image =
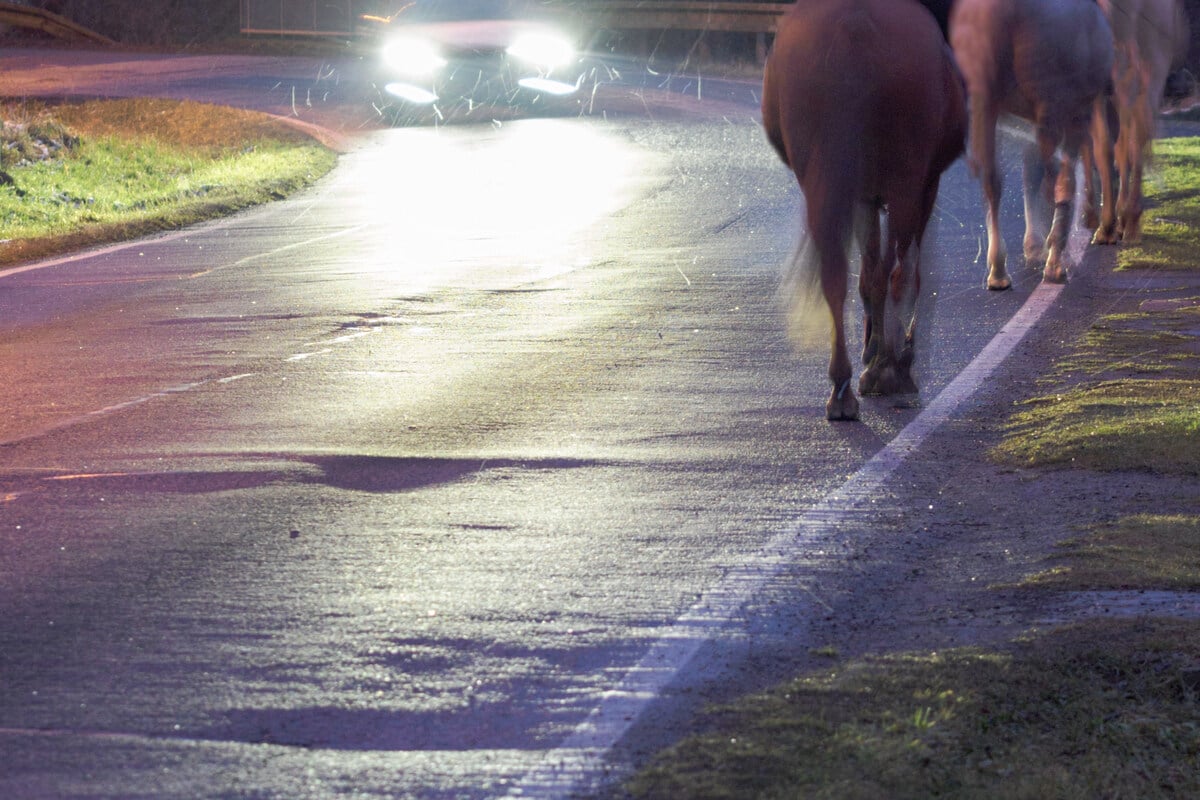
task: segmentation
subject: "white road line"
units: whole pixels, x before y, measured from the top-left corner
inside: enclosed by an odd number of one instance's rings
[[[203,223],[178,231],[76,252],[68,255],[43,260],[11,268],[0,268],[0,279],[6,278],[23,273],[76,262],[139,247],[145,247],[174,241],[207,233],[227,227],[235,223],[237,218],[227,218],[213,222]]]
[[[304,240],[283,245],[272,250],[249,255],[235,261],[192,273],[185,277],[192,279],[205,276],[224,269],[246,265],[252,262],[300,249],[304,249],[316,243],[330,240],[357,233],[369,227],[368,223],[362,223],[357,225],[341,229]]]
[[[77,262],[134,248],[143,248],[199,236],[229,227],[240,221],[237,216],[220,220],[197,224],[178,231],[157,235],[151,237],[89,249],[59,257],[51,258],[11,268],[0,268],[0,279],[24,273]],[[316,243],[356,233],[368,227],[365,222],[354,226],[319,235],[303,241],[291,243],[270,251],[255,253],[231,263],[190,274],[181,274],[178,279],[190,279],[203,276],[220,269],[247,264],[256,260],[307,247]]]
[[[62,419],[38,429],[0,441],[0,448],[32,440],[144,404],[154,400],[172,395],[187,393],[214,383],[223,383],[249,376],[247,374],[225,378],[203,380],[162,389],[137,397]]]
[[[795,525],[772,538],[753,558],[732,569],[717,586],[709,590],[677,620],[624,677],[558,747],[552,750],[507,793],[511,797],[560,798],[598,789],[606,777],[604,757],[709,639],[738,617],[739,611],[780,573],[835,536],[849,514],[874,496],[887,479],[965,400],[972,396],[1055,302],[1063,286],[1040,283],[1022,307],[977,356],[912,422],[836,491],[806,513]],[[1081,253],[1074,253],[1070,263],[1080,264]]]

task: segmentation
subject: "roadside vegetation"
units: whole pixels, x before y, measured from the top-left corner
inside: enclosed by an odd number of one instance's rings
[[[807,676],[710,712],[706,731],[663,754],[624,787],[632,797],[657,799],[826,798],[833,800],[921,798],[1059,799],[1190,797],[1200,795],[1200,774],[1196,767],[1200,729],[1195,723],[1200,627],[1166,619],[1082,624],[1015,642],[1005,653],[963,648],[944,653],[894,655],[862,660]]]
[[[1145,617],[1134,620],[1104,619],[1046,629],[995,651],[969,648],[841,661],[833,650],[829,668],[708,712],[697,734],[662,753],[622,787],[621,795],[637,798],[1063,798],[1169,798],[1200,795],[1200,621]],[[1155,270],[1160,280],[1134,313],[1105,315],[1068,348],[1043,383],[1045,393],[1015,408],[992,459],[1025,470],[1085,469],[1103,472],[1132,471],[1189,479],[1200,475],[1200,299],[1169,276],[1199,269],[1195,256],[1200,234],[1200,138],[1156,142],[1155,168],[1148,181],[1143,243],[1119,250],[1119,270]],[[1200,521],[1193,496],[1178,514],[1165,501],[1163,513],[1133,513],[1064,541],[1044,566],[1017,583],[1028,592],[1137,591],[1200,592]]]
[[[95,101],[75,104],[6,103],[0,107],[0,266],[177,228],[287,196],[330,171],[337,157],[329,150],[287,123],[263,114],[183,101],[135,99]]]

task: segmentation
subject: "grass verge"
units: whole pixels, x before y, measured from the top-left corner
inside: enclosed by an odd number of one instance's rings
[[[1200,380],[1200,297],[1177,297],[1147,301],[1139,312],[1104,316],[1058,364],[1048,380],[1062,384],[1056,391],[1027,401],[1009,424],[1004,441],[992,454],[998,461],[1025,467],[1068,466],[1102,470],[1133,469],[1200,476]],[[1147,182],[1148,207],[1141,244],[1118,250],[1118,268],[1171,271],[1195,269],[1195,247],[1200,235],[1200,205],[1194,188],[1200,184],[1200,138],[1157,141],[1153,175]]]
[[[1200,340],[1200,297],[1149,298],[1137,312],[1104,315],[1065,353],[1044,382],[1054,390],[1024,402],[1006,425],[1004,441],[990,454],[998,462],[1023,467],[1066,466],[1106,471],[1135,470],[1200,476]],[[1162,252],[1164,237],[1176,237],[1179,230],[1148,226],[1141,249]],[[1197,225],[1190,230],[1193,243],[1200,237],[1200,201],[1193,197],[1175,202],[1180,211],[1195,212]],[[1171,260],[1171,270],[1196,266],[1188,260]],[[1180,244],[1175,259],[1188,257]],[[1136,248],[1119,250],[1121,260]],[[1200,149],[1194,157],[1200,164]]]
[[[1163,619],[1082,624],[1023,639],[1003,653],[968,649],[919,656],[899,655],[868,659],[795,681],[710,712],[706,731],[661,754],[623,788],[634,798],[894,798],[1074,798],[1129,797],[1146,798],[1200,796],[1200,726],[1196,724],[1200,655],[1200,624]]]
[[[1109,525],[1100,527],[1081,537],[1062,542],[1053,566],[1026,579],[1021,585],[1056,590],[1102,590],[1125,589],[1200,592],[1200,517],[1183,514],[1139,514],[1123,518]]]
[[[302,132],[268,115],[184,101],[133,99],[57,105],[12,103],[0,107],[4,127],[0,150],[0,223],[0,266],[182,227],[286,196],[312,183],[331,169],[337,156]]]
[[[1002,461],[1026,467],[1056,465],[1110,471],[1127,469],[1200,476],[1200,380],[1140,379],[1127,378],[1085,385],[1028,401],[1010,422],[1007,438],[993,452]]]
[[[1200,621],[1144,618],[1137,620],[1097,620],[1029,635],[1000,650],[962,649],[930,654],[899,654],[847,662],[710,711],[699,732],[660,754],[620,788],[633,798],[1064,798],[1170,798],[1200,795]],[[1027,469],[1137,470],[1190,477],[1200,473],[1200,300],[1176,289],[1170,297],[1149,297],[1136,312],[1106,315],[1066,351],[1046,380],[1047,393],[1015,408],[992,459]],[[1049,567],[1018,584],[1038,591],[1135,590],[1200,591],[1200,517],[1190,514],[1131,514],[1063,543]],[[1192,270],[1200,225],[1200,139],[1159,141],[1142,243],[1119,252],[1119,269]]]
[[[1118,269],[1187,269],[1194,266],[1197,233],[1200,229],[1200,206],[1195,199],[1196,186],[1200,186],[1200,138],[1178,138],[1155,141],[1153,169],[1147,172],[1145,183],[1147,196],[1152,198],[1154,207],[1148,208],[1143,220],[1143,240],[1139,245],[1122,248],[1118,255]]]

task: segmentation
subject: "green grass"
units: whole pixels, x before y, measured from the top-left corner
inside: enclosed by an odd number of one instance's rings
[[[633,798],[838,798],[1037,798],[1156,798],[1200,796],[1200,728],[1197,703],[1200,623],[1154,621],[1090,623],[1023,639],[1002,653],[962,648],[943,653],[894,655],[851,662],[711,711],[704,732],[663,753],[622,788]]]
[[[1196,334],[1200,329],[1200,297],[1186,297],[1153,305],[1149,311],[1103,315],[1060,358],[1050,377],[1052,382],[1067,380],[1094,382],[1122,378],[1154,377],[1159,378],[1190,378],[1200,374],[1200,338]]]
[[[5,125],[4,146],[0,153],[0,166],[6,176],[0,186],[0,266],[184,226],[289,195],[327,173],[337,158],[331,151],[285,123],[262,114],[188,102],[157,100],[116,100],[57,106],[11,104],[0,109]]]
[[[1121,379],[1087,385],[1027,401],[1008,423],[1006,439],[992,451],[993,456],[1000,461],[1025,467],[1066,466],[1107,471],[1124,470],[1200,475],[1200,380],[1156,379]]]
[[[1081,338],[1070,345],[1043,382],[1051,391],[1022,403],[1007,424],[1003,441],[990,453],[997,462],[1029,468],[1061,466],[1109,471],[1138,470],[1166,474],[1200,475],[1200,298],[1148,294],[1140,311],[1102,316]],[[1200,237],[1200,199],[1190,186],[1200,186],[1200,138],[1157,142],[1156,180],[1146,187],[1154,208],[1147,215],[1143,244],[1118,251],[1123,268],[1174,271],[1196,268],[1196,244]]]
[[[1022,585],[1057,590],[1109,590],[1124,589],[1178,591],[1200,591],[1200,517],[1184,514],[1140,514],[1123,518],[1109,525],[1102,526],[1081,537],[1061,543],[1053,566],[1026,579]]]

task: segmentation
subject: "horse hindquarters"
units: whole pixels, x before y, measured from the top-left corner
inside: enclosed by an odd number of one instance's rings
[[[988,273],[986,284],[988,289],[1003,290],[1012,287],[1006,267],[1007,257],[1005,244],[1000,232],[1000,207],[1003,185],[996,159],[996,129],[1012,67],[1011,34],[1015,9],[1009,0],[958,0],[952,7],[950,22],[950,42],[969,94],[968,162],[972,173],[980,180],[986,206],[987,257]]]
[[[1111,25],[1116,49],[1116,58],[1112,72],[1116,108],[1119,119],[1115,148],[1119,181],[1116,205],[1117,235],[1112,238],[1133,242],[1140,240],[1140,220],[1143,209],[1142,188],[1144,164],[1150,159],[1152,141],[1156,131],[1156,118],[1169,72],[1175,66],[1181,66],[1189,37],[1189,23],[1181,0],[1100,0],[1100,5]]]
[[[860,394],[913,394],[919,390],[911,372],[915,356],[921,276],[920,252],[926,230],[936,203],[941,174],[963,154],[967,121],[964,85],[948,46],[942,39],[922,39],[923,27],[906,33],[906,40],[918,44],[911,57],[891,64],[882,85],[882,99],[874,109],[870,128],[877,134],[875,157],[881,166],[871,171],[877,192],[877,206],[885,210],[888,231],[882,250],[878,249],[878,213],[871,213],[867,223],[876,225],[864,254],[860,284],[869,333],[864,352],[866,367],[860,381]]]
[[[792,6],[781,20],[764,79],[764,123],[768,135],[794,171],[806,202],[808,231],[818,253],[821,287],[833,319],[833,342],[829,373],[833,388],[826,408],[828,419],[856,419],[859,405],[849,384],[852,370],[846,347],[843,312],[848,280],[847,250],[857,210],[866,209],[866,229],[859,229],[866,244],[861,288],[870,313],[868,345],[876,378],[866,379],[869,387],[891,392],[915,386],[910,381],[883,379],[886,364],[903,371],[911,361],[911,318],[896,326],[896,308],[915,304],[917,247],[932,203],[928,189],[932,179],[934,197],[939,174],[961,153],[964,116],[960,87],[941,33],[927,11],[909,0],[809,0]],[[879,209],[889,209],[888,244],[879,249]],[[957,106],[945,97],[947,84],[958,90]],[[907,47],[897,54],[894,44],[903,41]],[[946,112],[947,105],[958,109],[958,116]]]
[[[1061,260],[1068,232],[1074,183],[1074,164],[1090,127],[1095,101],[1105,93],[1112,65],[1112,35],[1104,16],[1092,0],[957,0],[951,17],[951,39],[971,96],[971,141],[972,165],[981,178],[988,207],[989,268],[988,289],[1009,288],[999,227],[1000,184],[995,161],[995,127],[1000,113],[1013,113],[1034,123],[1042,162],[1041,175],[1056,175],[1053,219],[1045,245],[1035,235],[1034,219],[1026,218],[1026,256],[1047,254],[1043,278],[1060,281],[1066,274]],[[1062,168],[1051,160],[1057,147],[1066,155]]]

